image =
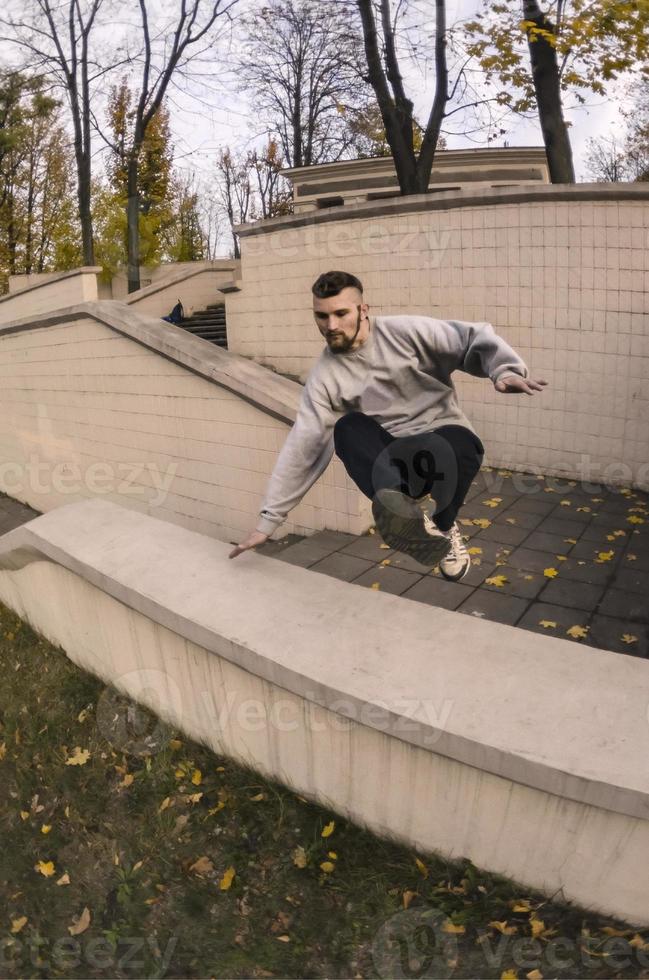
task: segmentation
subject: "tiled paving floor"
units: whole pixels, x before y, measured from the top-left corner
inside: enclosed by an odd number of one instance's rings
[[[601,487],[596,490],[569,480],[483,468],[471,487],[458,518],[468,547],[474,550],[471,569],[461,582],[447,582],[437,568],[430,570],[409,557],[386,547],[377,532],[359,536],[327,530],[306,538],[290,534],[280,541],[270,540],[257,552],[365,587],[376,588],[414,600],[564,638],[575,642],[642,657],[649,657],[649,495],[639,490],[623,491]],[[0,493],[0,535],[38,516],[39,512]],[[576,625],[585,629],[585,636],[572,636],[566,631]],[[501,585],[487,582],[502,575]],[[556,575],[546,576],[546,569],[556,569]]]
[[[280,541],[269,540],[258,552],[365,587],[376,588],[411,599],[625,654],[649,658],[649,494],[636,490],[625,491],[549,477],[545,478],[503,470],[483,469],[474,481],[458,519],[468,548],[473,549],[471,570],[460,583],[447,582],[436,569],[428,569],[407,556],[385,547],[377,531],[360,536],[326,530],[306,539],[291,535]],[[582,626],[585,635],[571,635],[566,630]],[[485,526],[471,522],[483,519]],[[495,583],[488,580],[504,575]]]

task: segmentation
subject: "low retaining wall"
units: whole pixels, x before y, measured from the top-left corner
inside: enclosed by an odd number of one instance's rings
[[[295,416],[302,390],[299,384],[165,322],[114,301],[83,304],[0,326],[0,489],[43,513],[73,500],[103,496],[144,513],[150,513],[220,539],[239,542],[255,527],[266,485]],[[370,504],[351,481],[336,456],[275,537],[289,533],[308,534],[326,528],[359,534],[372,523]]]
[[[125,304],[135,307],[141,313],[159,317],[166,316],[180,299],[187,314],[190,308],[201,310],[210,305],[225,301],[219,290],[220,286],[228,284],[238,272],[239,264],[238,260],[215,260],[210,262],[185,264],[175,273],[172,266],[162,275],[149,285],[124,297]]]
[[[642,871],[649,858],[649,725],[648,721],[649,669],[647,662],[478,619],[356,586],[250,552],[230,562],[226,544],[104,501],[96,500],[61,507],[0,537],[0,599],[79,665],[137,699],[195,739],[274,778],[380,834],[451,857],[468,857],[477,865],[553,895],[560,888],[567,899],[642,926],[649,926],[649,879]]]
[[[97,301],[98,295],[97,275],[102,272],[101,267],[83,267],[69,271],[34,277],[30,283],[0,298],[0,323],[7,323],[20,318],[39,314],[85,302]]]

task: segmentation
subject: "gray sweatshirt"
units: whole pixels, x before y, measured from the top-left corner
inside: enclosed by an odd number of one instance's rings
[[[256,530],[269,535],[277,529],[325,470],[334,454],[333,428],[338,418],[351,411],[360,411],[375,418],[393,436],[415,435],[448,424],[462,424],[478,435],[460,408],[451,375],[456,369],[480,378],[489,377],[494,384],[503,374],[512,373],[529,378],[528,368],[514,350],[485,322],[446,321],[419,315],[370,317],[370,334],[356,350],[333,354],[326,346],[309,373],[301,397],[296,419],[279,454],[264,497]]]

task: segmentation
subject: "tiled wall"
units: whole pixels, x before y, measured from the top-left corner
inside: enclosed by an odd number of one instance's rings
[[[544,472],[649,487],[649,321],[647,316],[649,279],[649,200],[605,200],[555,201],[547,194],[539,201],[433,209],[363,217],[362,209],[355,209],[353,218],[294,226],[275,222],[275,230],[242,237],[242,292],[226,296],[229,348],[304,378],[323,346],[312,317],[310,286],[319,273],[333,267],[351,271],[363,280],[366,300],[374,313],[406,313],[491,322],[499,334],[522,355],[534,376],[550,382],[541,395],[501,395],[488,382],[457,373],[453,376],[464,410],[482,435],[490,463]]]
[[[0,490],[42,511],[97,495],[225,541],[241,541],[255,526],[265,486],[290,427],[226,389],[93,320],[86,320],[0,335]],[[349,481],[341,462],[334,458],[327,471],[289,516],[277,538],[288,532],[307,534],[324,527],[360,534],[369,524],[369,503]]]

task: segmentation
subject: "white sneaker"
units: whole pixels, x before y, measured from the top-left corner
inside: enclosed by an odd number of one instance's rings
[[[459,581],[467,574],[471,566],[471,559],[464,542],[458,525],[456,521],[446,534],[451,546],[449,552],[439,561],[439,568],[442,575],[447,579],[453,581]]]

